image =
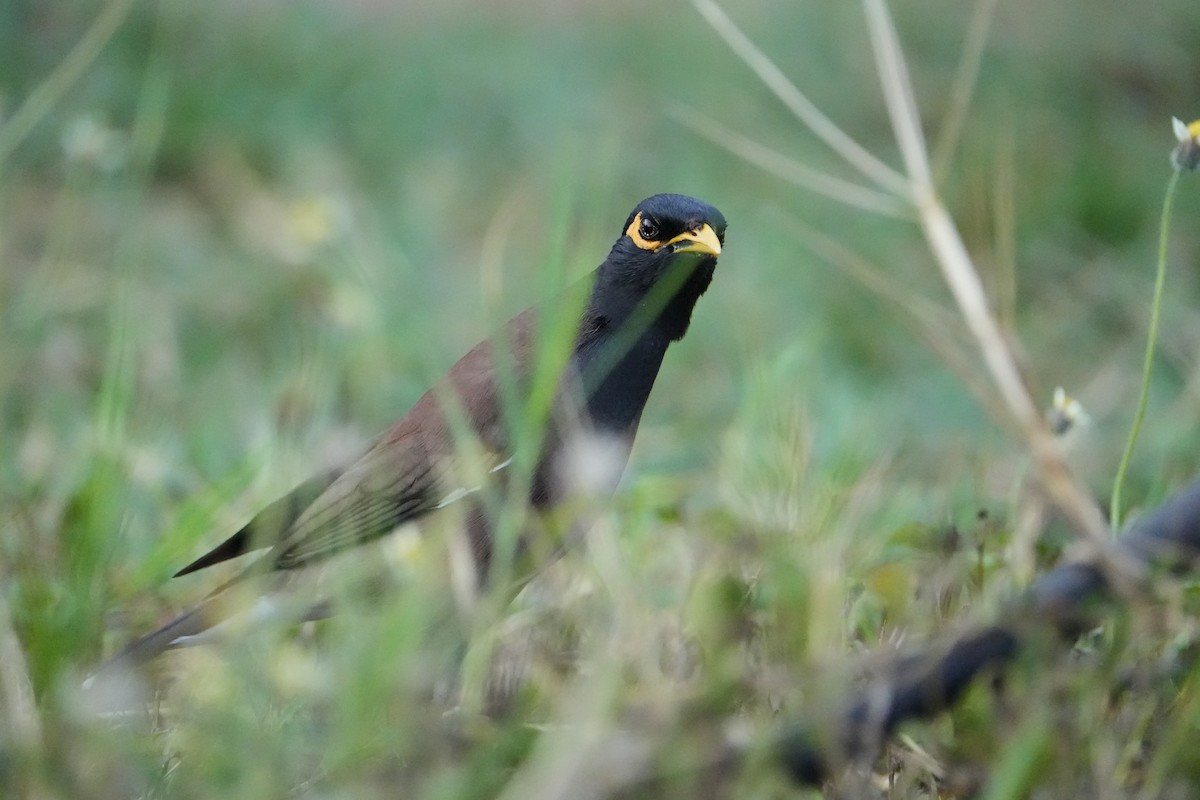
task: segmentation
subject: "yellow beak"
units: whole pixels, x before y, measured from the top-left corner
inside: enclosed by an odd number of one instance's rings
[[[722,249],[721,244],[715,232],[709,224],[705,223],[695,230],[685,232],[666,242],[664,246],[671,246],[676,253],[685,252],[692,252],[715,256],[720,255]]]

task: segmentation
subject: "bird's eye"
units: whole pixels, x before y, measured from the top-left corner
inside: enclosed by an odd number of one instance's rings
[[[639,235],[645,240],[650,241],[656,241],[659,235],[659,229],[657,224],[651,217],[642,217],[638,231]]]

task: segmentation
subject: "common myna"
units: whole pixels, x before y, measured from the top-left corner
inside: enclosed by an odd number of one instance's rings
[[[455,505],[473,553],[477,575],[485,581],[493,555],[492,513],[470,483],[483,479],[503,482],[514,451],[504,403],[506,388],[516,387],[516,397],[529,387],[535,356],[535,307],[515,316],[499,335],[474,347],[401,419],[377,438],[361,458],[341,470],[317,476],[266,508],[232,536],[176,573],[185,575],[265,547],[259,559],[221,589],[248,575],[297,570],[351,547],[387,535],[403,524]],[[624,469],[641,416],[668,346],[686,334],[694,305],[710,284],[727,227],[723,215],[711,205],[685,195],[659,194],[640,202],[629,216],[606,259],[591,276],[587,299],[574,330],[574,345],[561,373],[529,481],[528,504],[541,514],[566,502],[580,458],[579,443],[589,437],[605,441],[603,469],[589,471],[587,490],[593,497],[610,495]],[[211,627],[230,612],[210,599],[125,648],[111,663],[138,663]],[[472,453],[470,466],[463,466],[464,452]]]

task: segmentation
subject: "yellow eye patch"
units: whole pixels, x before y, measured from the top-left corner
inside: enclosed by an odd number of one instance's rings
[[[720,254],[722,248],[718,236],[709,224],[704,223],[692,230],[687,230],[666,241],[659,241],[644,234],[648,231],[653,231],[658,236],[658,226],[652,219],[644,220],[639,211],[626,229],[625,233],[639,249],[655,252],[666,246],[674,246],[673,252],[699,252],[709,255],[716,256]]]
[[[662,246],[661,242],[643,237],[641,232],[643,220],[641,212],[637,212],[627,229],[625,233],[634,243],[639,248],[644,250],[653,251],[658,249]]]

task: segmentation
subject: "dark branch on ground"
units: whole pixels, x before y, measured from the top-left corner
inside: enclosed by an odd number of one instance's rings
[[[951,708],[976,679],[1010,663],[1029,643],[1052,632],[1071,639],[1091,627],[1097,619],[1096,602],[1110,594],[1110,587],[1099,564],[1073,561],[1042,575],[999,623],[964,634],[946,646],[898,658],[845,705],[832,724],[800,719],[788,725],[779,738],[777,754],[785,769],[798,782],[814,786],[833,776],[844,766],[873,758],[903,721],[932,717]],[[1119,539],[1119,548],[1150,568],[1178,573],[1190,570],[1200,553],[1200,478],[1158,508],[1139,517]]]

